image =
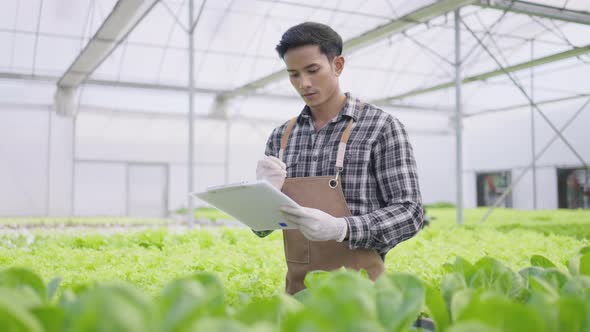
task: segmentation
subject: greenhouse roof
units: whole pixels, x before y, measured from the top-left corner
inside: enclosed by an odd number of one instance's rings
[[[534,102],[543,103],[586,97],[590,88],[590,2],[583,0],[505,1],[464,0],[422,1],[413,0],[329,1],[243,0],[193,1],[194,25],[189,26],[188,1],[161,0],[138,2],[137,23],[126,27],[129,33],[109,41],[115,44],[97,66],[89,65],[85,85],[95,87],[81,98],[83,102],[97,94],[113,93],[108,87],[147,88],[171,92],[186,92],[188,84],[188,30],[194,27],[194,90],[200,93],[196,103],[210,104],[217,98],[230,97],[297,98],[284,73],[284,65],[274,49],[283,32],[291,26],[304,21],[316,21],[331,25],[344,39],[347,64],[342,80],[342,87],[383,107],[394,106],[415,111],[436,111],[442,114],[454,111],[455,61],[455,23],[453,11],[461,8],[460,36],[465,114],[527,106],[531,100],[514,83],[529,92],[531,75],[535,75]],[[115,0],[72,1],[58,0],[5,0],[0,3],[0,77],[9,80],[36,80],[57,84],[72,67],[81,54],[93,52],[91,42],[105,42],[97,32],[120,7]]]

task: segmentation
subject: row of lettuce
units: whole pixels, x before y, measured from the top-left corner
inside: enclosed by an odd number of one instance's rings
[[[333,272],[313,272],[306,279],[307,289],[293,297],[280,293],[268,298],[258,299],[231,306],[226,303],[223,284],[213,273],[200,273],[168,283],[157,297],[152,297],[128,284],[95,284],[75,290],[61,290],[59,298],[54,298],[60,282],[57,277],[46,285],[33,271],[13,267],[0,271],[0,331],[7,331],[221,331],[411,331],[418,317],[428,316],[434,321],[436,331],[547,331],[590,331],[590,247],[585,247],[567,262],[567,270],[559,270],[555,264],[543,256],[535,255],[530,258],[531,266],[516,272],[499,261],[486,256],[473,264],[459,257],[443,266],[446,272],[439,286],[428,285],[413,275],[401,273],[388,273],[374,283],[366,277],[366,273],[342,270]]]

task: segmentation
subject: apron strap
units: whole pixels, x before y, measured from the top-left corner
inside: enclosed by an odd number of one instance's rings
[[[339,171],[339,172],[343,169],[343,165],[346,147],[353,125],[353,119],[351,118],[348,122],[347,126],[342,134],[338,149],[336,163],[336,167]],[[286,147],[293,128],[295,126],[298,117],[294,117],[288,123],[284,133],[281,138],[281,143],[279,153],[279,159],[283,161],[284,151]],[[364,109],[365,103],[361,102],[359,107],[361,111]]]
[[[348,124],[342,135],[338,148],[337,156],[336,161],[336,165],[335,165],[338,171],[341,171],[343,168],[344,159],[346,148],[347,143],[353,126],[353,119],[351,118],[348,122]],[[360,109],[363,110],[365,105],[362,101],[360,104]]]
[[[292,130],[296,123],[298,117],[293,117],[289,122],[281,139],[281,143],[278,158],[282,161],[283,161],[284,151],[286,147]]]
[[[336,161],[336,168],[341,169],[343,169],[343,165],[345,152],[348,139],[350,135],[351,130],[353,126],[353,121],[354,120],[350,119],[342,135],[338,148],[337,156]]]

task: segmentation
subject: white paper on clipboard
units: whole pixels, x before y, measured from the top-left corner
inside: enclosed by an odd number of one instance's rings
[[[267,181],[261,180],[260,181],[248,182],[212,187],[204,192],[195,192],[191,194],[233,217],[245,224],[254,230],[260,231],[265,230],[290,229],[296,229],[296,226],[286,221],[280,211],[280,206],[299,206],[296,202],[277,189]]]

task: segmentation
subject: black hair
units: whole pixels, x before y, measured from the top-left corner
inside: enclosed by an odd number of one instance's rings
[[[336,56],[342,55],[343,44],[341,36],[329,26],[324,24],[313,22],[305,22],[289,28],[283,35],[279,43],[275,48],[280,57],[283,58],[287,51],[290,49],[308,45],[318,45],[321,52],[327,56],[331,60]]]

